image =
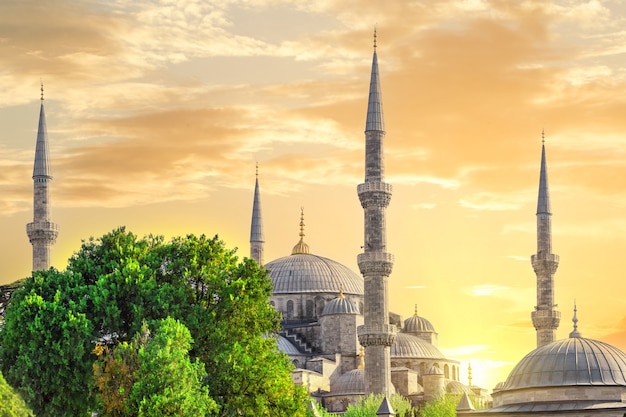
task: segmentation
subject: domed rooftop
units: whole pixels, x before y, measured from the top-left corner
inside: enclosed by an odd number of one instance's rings
[[[544,345],[527,354],[514,368],[505,382],[501,389],[506,390],[535,387],[564,386],[573,385],[626,386],[626,354],[619,349],[603,342],[582,337],[577,329],[575,312],[574,317],[574,330],[570,334],[569,338]]]
[[[294,247],[291,255],[279,258],[266,264],[273,286],[273,294],[316,293],[337,293],[339,288],[343,287],[344,293],[363,296],[364,292],[363,278],[342,264],[327,258],[311,254],[308,246],[303,239],[305,235],[303,231],[304,223],[301,216],[301,223],[300,240]]]
[[[420,358],[445,359],[445,356],[433,345],[416,336],[404,333],[397,333],[395,342],[391,347],[391,358],[398,358],[403,357],[408,358]]]
[[[412,317],[408,318],[404,322],[404,331],[408,333],[433,332],[435,332],[435,329],[431,322],[426,319],[417,315],[417,304],[415,307],[415,312]]]
[[[331,387],[331,391],[333,395],[348,394],[365,394],[365,388],[364,375],[365,377],[364,369],[358,368],[347,372],[340,376]]]
[[[301,355],[301,354],[298,350],[289,340],[282,336],[278,335],[276,337],[276,341],[278,349],[282,352],[288,355]]]
[[[474,395],[474,393],[470,388],[458,381],[451,381],[446,385],[446,391],[448,394],[455,395],[460,395],[458,396],[465,394],[472,396]]]
[[[343,293],[343,289],[341,286],[339,296],[329,302],[325,305],[321,315],[323,316],[327,315],[344,314],[359,314],[359,308],[352,300],[346,299]]]

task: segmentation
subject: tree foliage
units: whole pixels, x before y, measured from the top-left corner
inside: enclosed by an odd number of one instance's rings
[[[95,381],[99,390],[98,397],[103,406],[102,417],[158,416],[172,416],[193,417],[211,414],[218,408],[209,395],[207,386],[202,384],[202,379],[205,375],[203,363],[197,361],[192,363],[188,355],[192,340],[188,329],[176,320],[168,318],[158,322],[155,335],[151,337],[147,325],[143,326],[142,331],[136,335],[131,343],[123,342],[110,350],[103,344],[97,344],[95,351],[99,359],[93,364]]]
[[[96,359],[94,349],[96,342],[111,362],[111,374],[142,374],[131,363],[133,336],[139,333],[144,322],[152,326],[168,316],[178,320],[188,329],[193,340],[188,356],[204,364],[211,397],[218,403],[218,415],[295,416],[305,415],[305,392],[291,382],[290,365],[287,357],[278,351],[274,342],[263,335],[279,330],[279,316],[268,301],[271,291],[271,282],[265,270],[251,260],[241,260],[217,238],[190,235],[165,242],[162,237],[150,236],[141,239],[121,228],[99,238],[86,241],[70,260],[65,272],[54,271],[36,272],[14,296],[6,312],[5,328],[0,334],[0,366],[8,381],[17,388],[38,415],[82,416],[95,408],[92,365]],[[130,388],[118,382],[124,393]],[[126,401],[122,397],[110,401]]]
[[[458,402],[458,398],[454,396],[446,395],[438,398],[425,404],[419,411],[419,417],[456,417],[456,409]]]
[[[19,394],[14,391],[8,384],[0,372],[0,416],[5,417],[32,417],[33,415],[32,411],[26,406],[26,404]]]

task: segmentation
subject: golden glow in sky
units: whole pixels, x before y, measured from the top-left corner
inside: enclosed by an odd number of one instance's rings
[[[99,236],[123,224],[137,234],[216,234],[247,257],[255,168],[258,160],[264,219],[266,261],[287,255],[298,240],[300,207],[305,206],[306,240],[313,253],[335,259],[358,272],[356,257],[363,242],[363,214],[355,189],[364,178],[364,134],[374,24],[378,29],[378,53],[387,136],[385,144],[386,181],[395,187],[388,212],[388,248],[396,260],[390,282],[391,310],[408,318],[415,308],[436,326],[441,351],[465,364],[471,359],[474,383],[492,389],[536,343],[530,316],[536,302],[535,277],[529,258],[536,250],[535,222],[542,128],[545,132],[552,213],[553,250],[562,260],[555,276],[555,299],[563,316],[557,337],[568,337],[576,298],[580,333],[626,349],[626,255],[626,7],[622,2],[595,0],[528,1],[488,0],[396,1],[253,1],[99,1],[0,1],[0,257],[0,284],[30,275],[31,251],[24,225],[32,220],[32,170],[39,106],[39,82],[43,79],[52,168],[52,218],[61,228],[51,263],[62,270],[82,239]]]

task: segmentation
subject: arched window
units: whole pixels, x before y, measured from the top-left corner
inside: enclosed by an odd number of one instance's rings
[[[314,316],[314,301],[309,299],[309,300],[306,301],[306,318],[313,318]]]
[[[288,300],[287,303],[287,307],[286,318],[288,319],[292,319],[294,315],[294,304],[292,300]]]
[[[450,365],[446,364],[444,366],[444,374],[445,378],[450,379],[450,371],[449,366]]]
[[[325,300],[321,297],[316,297],[316,309],[317,317],[321,316],[322,313],[325,305]]]

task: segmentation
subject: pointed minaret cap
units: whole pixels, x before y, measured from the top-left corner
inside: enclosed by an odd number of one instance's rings
[[[44,95],[43,83],[41,83],[41,101],[39,121],[36,144],[34,165],[33,174],[33,179],[41,178],[52,179],[49,160],[48,144],[46,120],[44,106]]]
[[[542,129],[542,154],[541,159],[540,178],[538,198],[537,214],[551,214],[550,209],[549,192],[548,187],[548,183],[545,148],[545,134]]]
[[[264,237],[262,221],[262,214],[260,196],[258,168],[258,162],[256,165],[256,177],[254,194],[253,205],[252,219],[251,226],[250,238],[250,242],[264,242]]]
[[[577,310],[576,303],[574,303],[574,314],[572,319],[573,325],[573,331],[569,333],[569,337],[572,338],[581,338],[582,336],[580,332],[578,331],[577,326],[578,321],[577,316]]]
[[[395,416],[396,414],[393,409],[387,397],[388,396],[385,396],[377,412],[376,413],[377,416],[389,417],[390,416]]]
[[[371,72],[369,96],[365,131],[384,131],[384,127],[382,103],[382,95],[380,85],[376,47],[376,41],[377,33],[375,28],[374,33],[374,51]]]
[[[304,222],[304,209],[302,206],[301,210],[300,227],[300,231],[299,235],[301,240],[293,247],[292,251],[292,255],[299,254],[310,254],[309,246],[305,243],[303,239],[305,235],[304,230],[305,223]]]

